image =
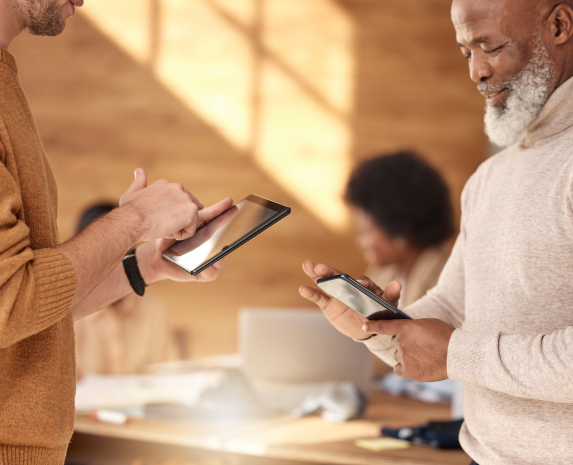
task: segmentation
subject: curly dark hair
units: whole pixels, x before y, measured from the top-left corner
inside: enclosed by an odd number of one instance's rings
[[[439,173],[413,152],[401,150],[401,152],[384,155],[366,161],[355,170],[347,185],[346,199],[353,205],[371,216],[376,224],[390,237],[401,237],[413,245],[422,247],[437,246],[446,241],[454,233],[453,214],[448,188]]]

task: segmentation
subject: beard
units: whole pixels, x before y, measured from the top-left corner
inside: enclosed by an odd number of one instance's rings
[[[554,70],[552,62],[539,33],[536,37],[533,56],[527,65],[515,78],[495,86],[489,86],[485,83],[481,83],[477,86],[480,91],[508,89],[508,96],[505,107],[498,105],[486,107],[485,122],[485,132],[492,143],[503,148],[507,147],[518,141],[528,126],[538,117],[548,98],[551,90],[554,76]]]
[[[55,36],[60,34],[65,29],[65,20],[62,15],[63,7],[60,0],[22,0],[16,2],[16,7],[26,19],[26,25],[25,30],[31,34],[42,36]]]

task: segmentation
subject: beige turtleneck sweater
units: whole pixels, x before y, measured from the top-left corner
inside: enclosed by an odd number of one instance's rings
[[[24,94],[19,85],[15,60],[6,50],[0,48],[0,465],[23,464],[54,465],[63,463],[73,428],[75,381],[73,321],[69,309],[75,290],[75,276],[71,263],[60,253],[52,248],[58,244],[57,219],[57,193],[54,179]]]
[[[450,379],[464,381],[464,425],[461,431],[461,442],[465,451],[481,465],[573,464],[573,295],[573,77],[554,92],[521,141],[486,161],[469,180],[463,192],[461,230],[452,253],[435,288],[405,311],[416,318],[437,317],[456,327],[449,344],[447,367]],[[370,349],[389,362],[388,339],[378,335],[366,343]]]

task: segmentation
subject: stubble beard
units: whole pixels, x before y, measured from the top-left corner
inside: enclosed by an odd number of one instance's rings
[[[520,139],[526,129],[539,115],[549,96],[554,78],[554,67],[548,52],[543,43],[539,32],[535,38],[535,44],[533,56],[525,68],[513,79],[502,84],[494,86],[489,86],[485,83],[479,83],[478,88],[481,92],[508,88],[509,93],[505,108],[499,105],[486,107],[485,122],[485,131],[490,141],[497,146],[504,148],[514,144]]]
[[[63,8],[59,0],[22,0],[16,3],[16,7],[26,19],[26,25],[25,30],[31,34],[41,36],[56,36],[63,32],[65,25],[65,20],[62,15]]]

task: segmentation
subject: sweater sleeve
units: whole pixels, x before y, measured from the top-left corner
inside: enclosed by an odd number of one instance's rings
[[[19,185],[6,166],[8,148],[2,142],[3,137],[0,141],[0,348],[6,348],[19,341],[40,332],[58,322],[68,313],[75,290],[75,276],[72,265],[64,255],[53,249],[44,249],[34,250],[30,249],[29,227],[18,217],[23,205]]]
[[[474,383],[512,396],[554,402],[573,403],[573,327],[568,327],[553,333],[525,336],[504,334],[500,332],[488,334],[467,332],[458,328],[452,335],[448,351],[448,375],[450,379]]]

